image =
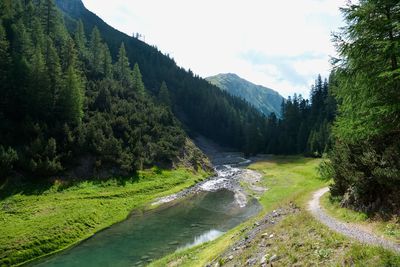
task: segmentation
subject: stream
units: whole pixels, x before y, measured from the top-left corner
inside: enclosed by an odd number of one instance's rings
[[[235,155],[227,154],[214,161],[217,175],[211,178],[177,194],[160,199],[154,203],[161,206],[141,214],[135,212],[124,221],[102,231],[72,248],[34,263],[29,266],[58,266],[62,267],[73,266],[83,266],[87,267],[96,266],[143,266],[157,259],[176,251],[194,246],[217,238],[230,229],[245,221],[259,212],[262,208],[256,199],[248,197],[240,186],[240,178],[246,170],[239,168],[240,164],[249,163],[244,159]]]

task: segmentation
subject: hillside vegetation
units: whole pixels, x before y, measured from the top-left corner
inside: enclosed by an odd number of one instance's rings
[[[150,266],[210,266],[260,266],[263,259],[266,266],[290,266],[395,266],[400,265],[400,256],[387,250],[377,247],[360,244],[341,235],[333,232],[313,218],[306,210],[306,206],[314,191],[329,184],[328,180],[321,179],[317,170],[321,160],[293,156],[287,157],[284,156],[258,161],[248,167],[261,173],[263,177],[259,185],[269,188],[259,199],[264,209],[258,216],[229,231],[218,239],[184,251],[180,251],[154,262]],[[281,209],[293,210],[289,213],[278,215]],[[263,219],[269,215],[270,219],[265,226]],[[260,227],[263,229],[254,235],[253,231]]]
[[[331,164],[326,170],[328,174],[333,177],[335,183],[331,188],[331,194],[339,200],[343,206],[350,207],[369,214],[378,213],[384,217],[399,213],[400,209],[400,98],[400,67],[398,61],[400,57],[400,10],[399,1],[365,0],[355,4],[350,4],[342,9],[346,25],[336,36],[336,45],[338,49],[339,57],[336,61],[335,72],[337,83],[333,90],[339,105],[339,113],[333,131],[335,143],[333,150],[330,156]]]
[[[200,181],[208,175],[203,172],[196,174],[184,169],[169,171],[161,171],[157,169],[139,172],[137,176],[127,179],[117,179],[89,181],[70,183],[59,181],[47,187],[43,185],[33,187],[16,189],[12,195],[4,198],[8,193],[0,190],[0,219],[1,223],[0,232],[0,266],[7,266],[14,265],[64,249],[91,236],[95,233],[109,226],[125,219],[134,210],[139,211],[146,208],[149,203],[159,197],[175,193]]]
[[[181,122],[186,131],[191,135],[200,134],[220,144],[234,148],[241,151],[249,151],[251,147],[259,152],[263,149],[259,142],[259,137],[263,138],[265,122],[265,118],[255,109],[239,98],[231,96],[227,93],[220,90],[195,74],[190,70],[186,70],[178,66],[174,60],[167,55],[162,54],[158,49],[147,44],[138,39],[122,33],[108,25],[100,18],[85,8],[81,0],[56,0],[57,4],[63,13],[66,25],[71,33],[75,31],[77,21],[83,21],[85,34],[89,35],[93,28],[97,27],[109,49],[113,59],[117,61],[119,48],[122,42],[125,44],[128,59],[132,63],[138,63],[143,77],[143,82],[151,95],[158,96],[163,81],[167,86],[170,98],[171,109],[175,115]]]

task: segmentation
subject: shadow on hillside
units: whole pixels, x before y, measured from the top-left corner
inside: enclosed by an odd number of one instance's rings
[[[115,184],[119,186],[124,186],[128,183],[135,183],[139,181],[140,177],[138,173],[134,173],[133,175],[108,178],[74,179],[57,179],[53,178],[49,180],[45,181],[41,180],[25,178],[17,178],[15,179],[9,178],[4,181],[0,182],[0,201],[17,194],[28,196],[38,196],[43,194],[46,192],[61,192],[70,188],[75,187],[82,183],[89,182],[95,185],[101,185],[106,186],[110,184]]]

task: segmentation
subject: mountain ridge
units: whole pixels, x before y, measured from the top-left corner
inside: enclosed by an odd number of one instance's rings
[[[152,96],[157,96],[163,81],[167,85],[171,99],[171,110],[183,125],[187,133],[191,136],[202,135],[221,145],[230,147],[250,153],[260,152],[263,146],[260,142],[263,138],[246,138],[258,132],[264,134],[264,126],[266,122],[263,115],[255,108],[241,98],[233,96],[211,84],[191,71],[177,65],[173,59],[163,53],[154,46],[149,45],[138,39],[130,36],[109,25],[101,18],[86,8],[80,0],[67,1],[63,0],[56,0],[56,3],[63,13],[66,24],[71,34],[75,32],[78,21],[82,20],[86,34],[88,37],[94,28],[98,29],[104,42],[108,45],[112,57],[115,62],[122,42],[124,43],[128,59],[131,64],[137,63],[140,69],[145,86]]]
[[[242,78],[234,73],[222,73],[212,76],[206,78],[207,81],[232,95],[239,97],[243,99],[253,106],[265,115],[270,115],[268,114],[275,113],[279,117],[281,117],[281,105],[285,98],[276,91],[270,88],[260,85],[255,84],[247,80]]]

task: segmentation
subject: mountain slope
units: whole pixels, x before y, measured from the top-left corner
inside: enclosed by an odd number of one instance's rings
[[[260,149],[264,148],[260,141],[266,139],[262,136],[256,138],[249,135],[259,133],[263,135],[266,122],[261,113],[244,101],[220,90],[203,79],[176,65],[175,61],[155,48],[137,39],[120,32],[108,25],[100,18],[85,8],[80,0],[56,0],[57,5],[64,13],[66,23],[73,34],[78,20],[82,20],[87,36],[96,26],[110,49],[112,57],[116,60],[119,47],[123,41],[126,48],[128,58],[131,63],[138,63],[143,77],[144,84],[153,95],[158,95],[161,84],[165,81],[171,96],[171,103],[173,112],[184,125],[190,134],[200,134],[220,144],[238,149],[243,151],[250,147]]]
[[[206,80],[233,95],[242,98],[248,102],[264,114],[267,115],[274,113],[279,117],[281,116],[281,105],[284,98],[277,92],[269,88],[254,84],[246,80],[241,78],[235,74],[227,73],[229,74],[218,74],[218,75],[206,78]]]

